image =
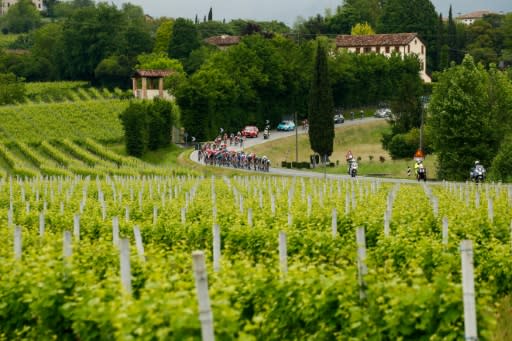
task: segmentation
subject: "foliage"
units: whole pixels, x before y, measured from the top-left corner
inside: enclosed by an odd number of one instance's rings
[[[334,107],[333,103],[332,90],[330,85],[326,46],[324,41],[318,41],[312,78],[309,96],[309,104],[308,111],[309,127],[308,132],[311,149],[323,157],[331,155],[333,150],[334,130],[333,111]]]
[[[512,105],[510,97],[512,85],[505,75],[494,69],[487,71],[480,65],[475,65],[472,57],[467,54],[461,66],[454,66],[439,75],[439,81],[433,92],[432,98],[429,106],[429,124],[431,128],[433,145],[439,156],[439,173],[441,178],[465,180],[469,171],[475,160],[479,160],[485,165],[489,165],[496,155],[505,135],[509,132]]]
[[[165,53],[150,53],[146,54],[142,54],[137,57],[138,65],[137,63],[136,68],[141,69],[169,69],[178,72],[183,72],[183,67],[180,61],[176,59],[172,59],[168,57]]]
[[[496,155],[492,161],[491,168],[490,176],[494,179],[499,181],[508,182],[512,182],[512,139],[509,135],[508,137],[504,139]]]
[[[131,102],[129,106],[120,115],[123,126],[127,153],[132,156],[140,157],[148,150],[155,150],[159,148],[168,146],[170,143],[170,136],[173,123],[173,114],[174,106],[169,102],[158,98],[151,102],[144,101],[140,102]]]
[[[351,30],[351,35],[371,35],[375,34],[375,33],[371,26],[366,22],[364,23],[357,23]]]
[[[156,32],[155,41],[153,52],[156,53],[163,53],[167,54],[169,49],[169,43],[171,38],[173,25],[174,25],[174,20],[167,19],[162,21]]]
[[[474,240],[475,292],[479,339],[490,340],[496,325],[497,302],[511,292],[508,195],[506,186],[496,185],[485,188],[449,183],[425,188],[414,185],[393,186],[369,181],[351,182],[339,180],[244,177],[207,178],[191,176],[135,177],[52,179],[7,181],[0,189],[0,201],[5,203],[0,240],[5,247],[0,249],[0,288],[4,304],[0,305],[0,333],[7,339],[108,339],[201,340],[201,331],[198,307],[190,256],[193,250],[205,250],[209,294],[217,339],[224,340],[302,340],[371,339],[458,340],[464,338],[463,305],[460,264],[460,241],[466,239]],[[125,216],[119,220],[120,237],[130,240],[132,294],[128,294],[120,284],[118,246],[113,244],[112,219]],[[360,298],[355,230],[364,225],[366,236],[366,264],[369,273],[364,276],[364,299]],[[22,228],[22,259],[13,258],[13,233],[6,219],[9,202],[13,205],[13,223]],[[214,222],[220,226],[222,249],[219,272],[212,269],[212,228]],[[79,211],[80,236],[73,236],[71,258],[63,257],[63,231],[69,231]],[[282,230],[287,233],[287,275],[280,273],[277,234]],[[145,261],[137,255],[133,234],[134,225],[141,230]],[[390,236],[384,236],[383,219],[391,195],[392,201]],[[494,203],[495,219],[488,218],[486,202],[475,204],[476,196],[489,197]],[[449,240],[442,244],[442,216],[449,220]],[[438,198],[439,214],[434,214],[429,194]],[[331,230],[333,207],[337,210],[336,233]],[[253,210],[254,226],[248,227],[247,208]],[[45,220],[45,234],[38,233],[41,212]],[[215,191],[217,216],[212,216],[212,200]],[[271,215],[271,196],[275,201],[276,213]],[[181,222],[180,211],[185,207],[185,220]],[[294,219],[287,227],[288,212]],[[105,203],[105,216],[102,216],[102,199]]]
[[[15,75],[11,73],[7,74],[0,74],[0,105],[11,104],[22,101],[25,95],[26,91],[25,85],[22,79],[18,79]]]
[[[14,33],[20,33],[27,32],[36,28],[41,25],[41,18],[39,12],[35,7],[31,0],[20,0],[16,2],[16,3],[9,7],[9,9],[4,19],[4,23],[5,27],[9,32]]]
[[[112,88],[120,86],[126,88],[130,82],[128,75],[130,74],[131,70],[130,64],[128,58],[125,56],[118,56],[112,55],[102,60],[96,67],[94,71],[94,76],[98,84],[104,87]]]
[[[199,35],[195,26],[192,21],[182,18],[178,18],[174,23],[170,41],[169,44],[169,56],[174,59],[177,59],[183,62],[190,54],[195,49],[199,48],[200,44],[199,39]]]

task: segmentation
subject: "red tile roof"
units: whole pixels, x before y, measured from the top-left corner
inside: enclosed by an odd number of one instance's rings
[[[456,19],[479,19],[483,18],[483,16],[488,14],[492,14],[492,12],[485,10],[481,10],[479,11],[471,12],[457,17]]]
[[[174,73],[174,71],[173,70],[153,69],[138,69],[133,76],[138,77],[157,78],[166,77]]]
[[[205,42],[212,45],[221,46],[227,46],[239,44],[241,37],[239,36],[221,35],[219,36],[213,36],[205,39]]]
[[[406,45],[410,43],[413,39],[417,37],[417,33],[398,33],[394,34],[386,34],[364,35],[338,35],[336,38],[336,47],[351,47],[374,46],[389,46]]]

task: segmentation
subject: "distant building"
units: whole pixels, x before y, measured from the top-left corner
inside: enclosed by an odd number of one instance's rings
[[[213,36],[205,39],[204,41],[209,44],[212,45],[217,46],[219,49],[224,50],[228,48],[230,46],[236,45],[240,42],[241,36],[221,35],[219,36]]]
[[[18,2],[18,0],[1,0],[0,3],[1,4],[0,9],[0,15],[4,15],[8,12],[9,8]],[[40,11],[44,10],[43,0],[32,0],[32,2],[36,8]]]
[[[455,18],[456,23],[462,23],[467,25],[471,25],[472,24],[476,21],[481,19],[486,15],[493,14],[495,13],[485,10],[479,10],[481,11],[477,11],[461,15]]]
[[[157,97],[164,99],[172,100],[174,98],[168,92],[164,90],[164,78],[173,74],[175,72],[171,70],[160,70],[140,69],[136,70],[132,77],[132,86],[133,94],[135,98],[144,99],[153,99]]]
[[[420,76],[425,83],[430,83],[431,79],[426,72],[426,47],[419,37],[417,33],[397,33],[395,34],[356,35],[338,35],[336,38],[336,48],[345,50],[354,53],[373,53],[382,54],[386,56],[391,56],[391,54],[396,52],[403,56],[413,54],[417,55],[420,62]]]

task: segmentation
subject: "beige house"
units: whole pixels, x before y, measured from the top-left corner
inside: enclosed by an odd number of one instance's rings
[[[394,34],[357,35],[338,35],[336,38],[336,47],[338,50],[343,49],[349,52],[356,53],[375,53],[382,54],[389,57],[393,53],[398,53],[402,56],[413,54],[417,55],[420,62],[420,76],[425,83],[430,83],[431,79],[426,72],[426,46],[420,39],[417,33],[398,33]]]
[[[485,15],[492,14],[494,14],[492,12],[485,10],[479,10],[481,11],[477,11],[461,15],[455,18],[455,22],[469,25],[473,24],[476,21],[482,19]]]
[[[221,35],[219,36],[213,36],[205,39],[204,41],[209,44],[212,45],[217,46],[219,49],[224,50],[231,46],[236,45],[240,42],[241,36]]]
[[[18,0],[0,0],[0,5],[1,3],[0,10],[0,15],[4,15],[8,12],[9,8],[18,2]],[[44,10],[43,0],[32,0],[32,2],[36,8],[40,11]]]

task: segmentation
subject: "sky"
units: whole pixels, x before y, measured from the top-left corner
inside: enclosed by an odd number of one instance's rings
[[[281,21],[291,27],[298,17],[306,19],[317,14],[325,15],[325,9],[335,10],[337,6],[342,4],[343,0],[129,0],[110,0],[109,3],[113,3],[119,6],[125,2],[130,2],[143,8],[145,13],[155,17],[165,16],[174,18],[182,17],[194,20],[196,13],[201,21],[212,6],[213,20],[252,19],[258,21],[265,21],[276,20]],[[453,0],[449,1],[443,0],[431,0],[437,11],[447,17],[450,4],[452,5],[452,12],[454,16],[480,10],[488,10],[498,13],[505,13],[512,12],[512,0],[506,0]]]

